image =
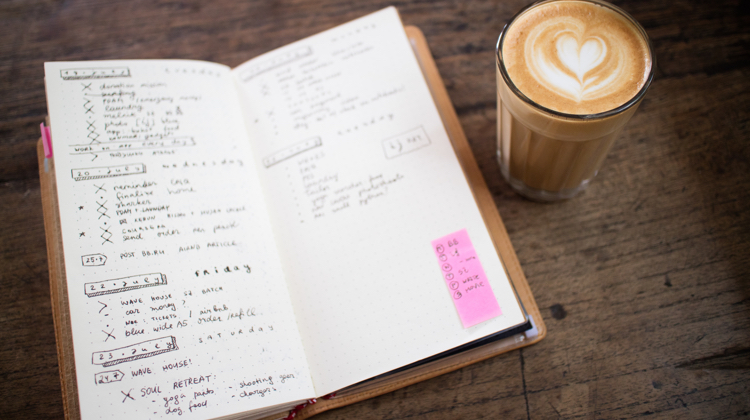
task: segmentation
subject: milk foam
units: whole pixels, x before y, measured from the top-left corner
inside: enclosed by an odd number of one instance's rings
[[[517,18],[508,29],[502,50],[503,60],[511,80],[527,97],[541,105],[557,111],[574,114],[594,114],[616,108],[631,99],[643,86],[648,78],[651,62],[647,42],[633,24],[615,12],[603,6],[577,1],[563,1],[536,6]]]

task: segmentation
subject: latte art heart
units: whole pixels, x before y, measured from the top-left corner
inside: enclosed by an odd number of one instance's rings
[[[544,12],[528,17],[521,16],[511,27],[503,48],[503,55],[509,76],[520,90],[532,100],[548,108],[568,113],[583,114],[602,112],[614,108],[632,98],[643,85],[650,69],[647,44],[630,24],[603,7],[586,5],[585,10],[577,6],[577,2],[563,2],[546,7]]]
[[[602,62],[607,52],[606,46],[601,38],[594,37],[585,41],[583,46],[579,46],[578,40],[574,37],[567,34],[562,34],[558,39],[556,43],[558,57],[562,63],[575,73],[578,79],[582,82],[584,75]]]
[[[547,25],[538,27],[529,37],[530,47],[527,52],[526,62],[530,72],[538,82],[554,92],[577,102],[595,99],[608,94],[613,89],[617,88],[618,81],[622,83],[622,79],[618,78],[623,70],[619,55],[609,47],[613,42],[607,40],[605,35],[586,35],[584,22],[566,22],[572,29],[557,30],[556,22],[552,21]]]
[[[575,74],[578,84],[576,91],[579,101],[594,78],[590,78],[584,82],[585,75],[597,66],[602,63],[607,53],[606,46],[601,38],[594,37],[585,41],[583,45],[579,47],[579,43],[576,38],[567,34],[563,34],[558,39],[556,44],[559,60],[570,70]]]

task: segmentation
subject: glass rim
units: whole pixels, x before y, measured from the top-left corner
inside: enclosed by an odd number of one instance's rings
[[[652,43],[645,30],[636,19],[624,10],[610,3],[600,0],[566,0],[596,4],[608,8],[621,15],[633,24],[646,41],[651,59],[651,64],[648,76],[643,86],[632,98],[616,108],[598,113],[590,114],[572,114],[554,110],[546,107],[534,101],[524,94],[513,82],[507,72],[504,61],[501,55],[502,48],[508,28],[514,23],[516,19],[531,9],[546,3],[565,0],[540,0],[527,5],[519,11],[506,23],[501,32],[496,45],[496,64],[506,84],[517,97],[536,109],[554,116],[576,120],[592,120],[605,118],[622,113],[636,104],[642,99],[654,78],[656,59]]]

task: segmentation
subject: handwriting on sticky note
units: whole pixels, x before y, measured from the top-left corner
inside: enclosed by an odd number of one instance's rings
[[[433,249],[438,259],[443,277],[445,281],[464,328],[468,328],[480,323],[501,315],[501,311],[475,250],[470,240],[466,228],[438,239],[432,242]]]

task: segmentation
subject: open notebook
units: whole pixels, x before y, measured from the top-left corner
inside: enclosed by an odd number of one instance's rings
[[[394,8],[388,8],[249,60],[235,69],[208,62],[177,60],[136,60],[45,63],[46,83],[54,159],[40,158],[54,312],[67,416],[148,418],[283,417],[291,412],[302,417],[389,391],[541,339],[545,329],[496,210],[475,163],[420,32],[411,27],[408,37]],[[325,395],[329,399],[301,408],[300,404]]]

